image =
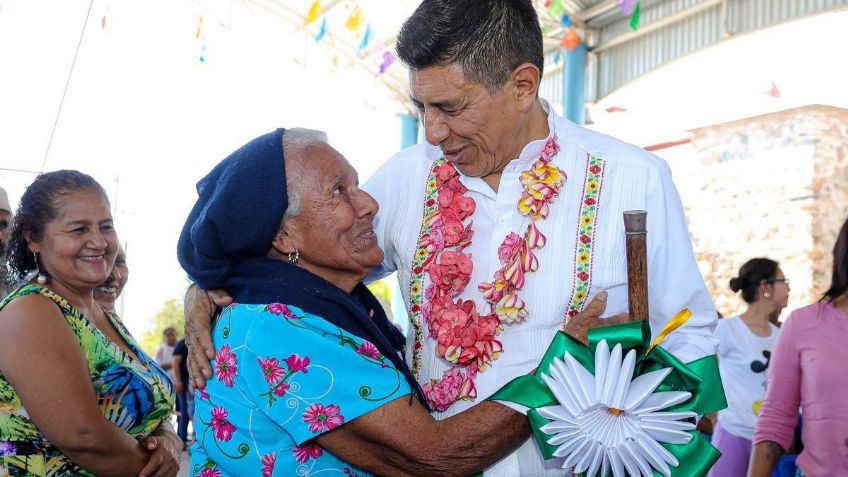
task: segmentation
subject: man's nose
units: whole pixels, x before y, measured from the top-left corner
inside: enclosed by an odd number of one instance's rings
[[[442,114],[431,109],[426,111],[423,115],[425,136],[427,142],[433,145],[438,145],[445,141],[450,136],[450,129],[445,122]]]

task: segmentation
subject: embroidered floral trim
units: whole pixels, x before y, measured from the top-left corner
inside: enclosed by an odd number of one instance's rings
[[[581,311],[590,291],[591,285],[594,251],[594,237],[605,166],[605,161],[593,155],[588,155],[582,197],[578,217],[578,234],[575,248],[574,283],[572,294],[567,310],[567,319],[577,314]]]
[[[412,356],[412,371],[417,380],[419,375],[421,363],[421,351],[423,347],[424,337],[421,319],[424,291],[423,283],[424,277],[424,267],[435,257],[436,246],[424,237],[430,237],[433,223],[438,214],[437,194],[438,196],[436,173],[442,165],[447,162],[444,158],[435,160],[431,168],[431,173],[426,184],[422,225],[419,237],[418,247],[414,255],[411,272],[408,315],[413,326],[414,342]]]
[[[504,349],[497,338],[505,324],[521,323],[527,319],[529,312],[517,293],[525,285],[525,274],[536,271],[540,265],[534,251],[544,247],[546,239],[535,223],[547,218],[550,206],[565,180],[565,175],[550,161],[559,151],[556,135],[547,141],[540,157],[520,178],[525,190],[517,205],[519,212],[531,219],[523,237],[513,232],[507,235],[498,250],[502,268],[495,273],[493,279],[478,286],[490,308],[489,314],[479,314],[472,300],[456,299],[468,285],[473,267],[470,255],[462,252],[470,244],[473,234],[471,221],[464,223],[474,212],[476,205],[472,198],[463,195],[468,191],[461,183],[455,167],[441,159],[434,162],[426,187],[422,227],[418,247],[414,256],[410,286],[410,316],[414,328],[413,371],[417,376],[420,369],[420,351],[423,347],[422,317],[428,326],[429,336],[437,340],[436,351],[438,356],[455,365],[443,374],[442,378],[425,383],[423,390],[432,408],[442,412],[458,400],[476,398],[475,378],[477,374],[486,370]],[[422,297],[423,278],[426,271],[431,283]]]

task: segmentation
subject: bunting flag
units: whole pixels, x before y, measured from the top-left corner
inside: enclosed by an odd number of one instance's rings
[[[765,94],[772,97],[779,98],[780,96],[780,91],[778,87],[775,82],[771,82],[771,87]]]
[[[325,35],[327,31],[327,22],[326,17],[323,19],[319,30],[315,37],[315,41],[320,42],[323,38]]]
[[[630,26],[632,30],[637,31],[640,21],[641,5],[641,1],[637,1],[630,20]]]
[[[633,12],[636,0],[617,0],[618,6],[622,14],[626,16],[630,16]]]
[[[395,59],[394,55],[391,51],[387,50],[383,54],[383,59],[380,65],[379,70],[379,74],[384,74],[390,66],[394,63]]]
[[[322,15],[323,11],[321,5],[320,0],[315,0],[311,6],[304,20],[304,25],[307,25],[315,21]]]
[[[365,17],[364,13],[358,3],[351,14],[347,19],[345,23],[345,27],[354,32],[359,30],[363,23],[365,23]]]
[[[362,54],[362,53],[373,38],[373,31],[371,27],[370,23],[366,25],[366,29],[362,39],[358,47],[358,54]]]
[[[196,28],[195,35],[194,34],[195,39],[199,39],[201,37],[202,29],[204,18],[205,17],[201,16],[199,18],[198,24]]]
[[[572,23],[570,17],[566,14],[561,16],[561,23],[563,27],[567,28],[571,27]]]
[[[562,54],[561,50],[558,49],[553,59],[554,64],[557,65],[562,61]]]
[[[110,3],[107,3],[101,21],[101,30],[105,30],[107,23],[107,18],[109,13],[110,7]]]
[[[581,40],[579,35],[575,28],[569,28],[565,33],[562,39],[562,43],[565,48],[569,51],[573,51],[581,44]]]
[[[549,8],[549,13],[554,19],[558,19],[562,17],[565,13],[565,8],[562,3],[562,0],[551,0]]]

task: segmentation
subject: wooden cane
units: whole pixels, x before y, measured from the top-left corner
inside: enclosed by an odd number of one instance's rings
[[[626,236],[627,272],[629,311],[631,321],[649,319],[648,294],[648,278],[647,269],[646,224],[647,212],[640,210],[631,210],[623,213]]]

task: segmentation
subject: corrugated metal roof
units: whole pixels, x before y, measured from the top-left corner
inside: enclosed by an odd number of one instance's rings
[[[610,2],[596,1],[577,1],[576,6],[584,10],[593,8],[597,13],[602,6],[608,9],[586,21],[588,28],[597,27],[597,44],[592,45],[587,77],[587,100],[593,101],[605,96],[641,75],[678,58],[739,34],[747,33],[812,14],[848,6],[847,0],[643,0],[639,30],[631,31],[629,18],[623,17],[616,7],[609,10]],[[549,54],[546,63],[546,74],[540,89],[542,95],[553,101],[562,101],[562,66],[552,61],[553,54]]]

